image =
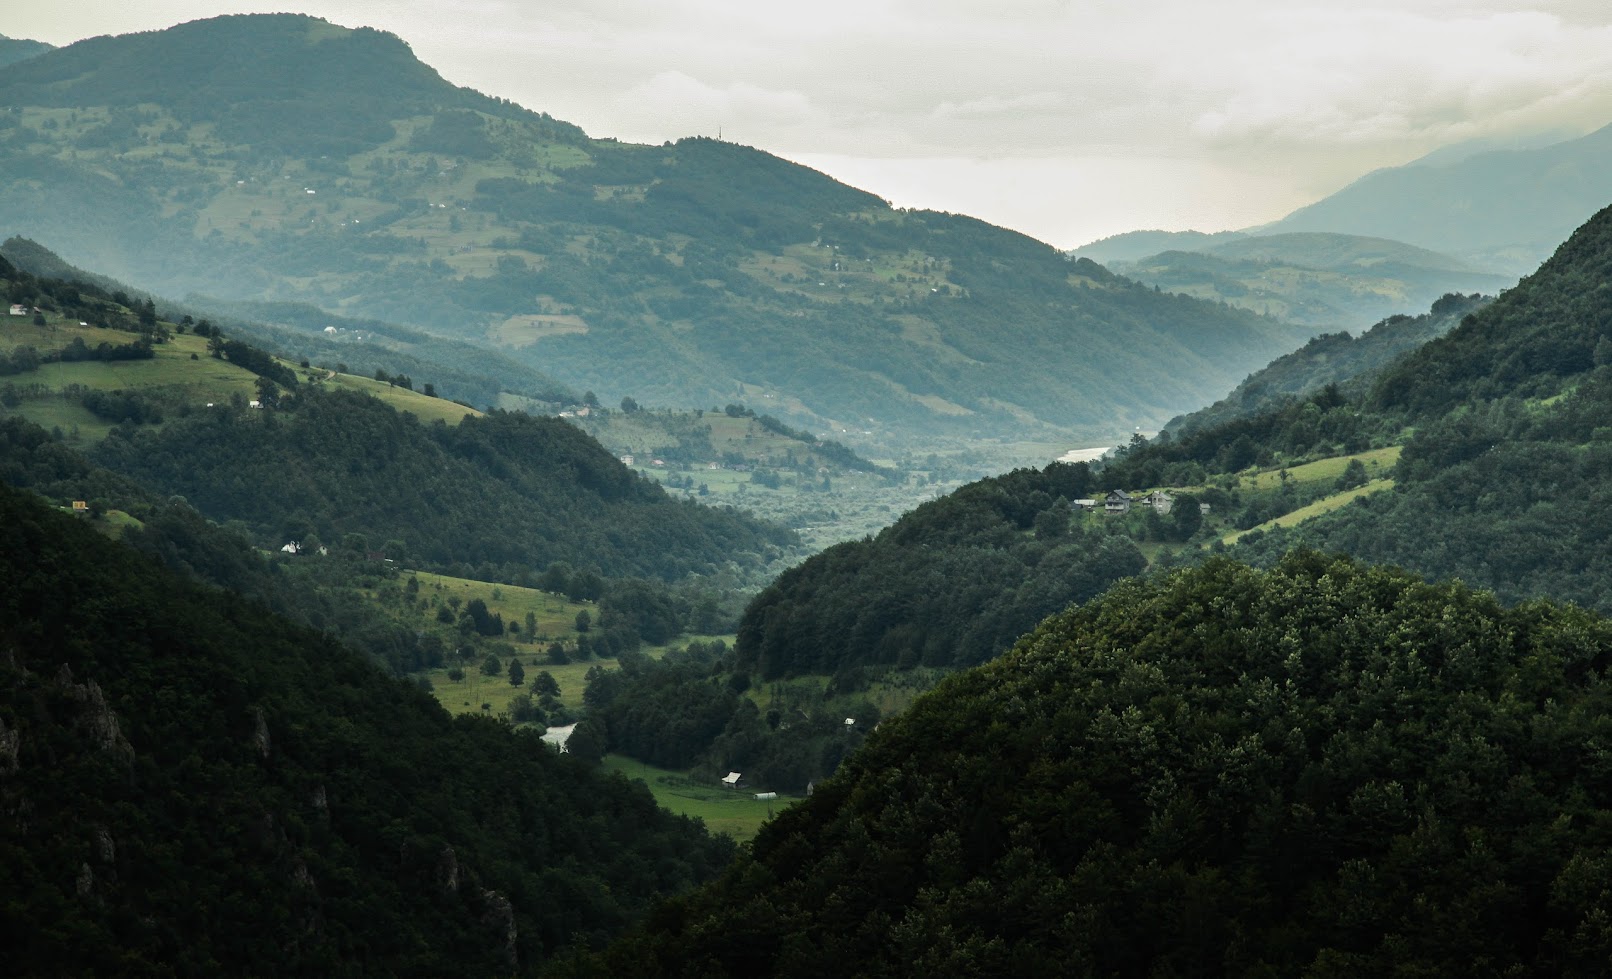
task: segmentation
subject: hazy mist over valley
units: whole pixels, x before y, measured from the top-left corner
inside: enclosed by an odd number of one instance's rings
[[[671,3],[299,0],[273,12],[219,0],[69,1],[0,12],[0,866],[15,973],[625,976],[1600,975],[1612,974],[1612,688],[1612,16],[1585,0],[1160,5],[829,3],[801,12]]]

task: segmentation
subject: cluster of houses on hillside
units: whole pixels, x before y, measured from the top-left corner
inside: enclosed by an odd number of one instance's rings
[[[1122,490],[1112,490],[1101,501],[1094,499],[1076,499],[1070,504],[1074,509],[1082,511],[1093,511],[1100,507],[1105,513],[1120,514],[1126,513],[1134,506],[1148,506],[1160,515],[1170,514],[1175,502],[1174,497],[1162,490],[1156,490],[1143,496],[1134,496]],[[1199,502],[1200,513],[1207,514],[1211,508],[1211,504]]]

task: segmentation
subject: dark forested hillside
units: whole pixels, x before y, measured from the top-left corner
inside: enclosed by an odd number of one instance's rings
[[[768,678],[807,673],[832,674],[874,665],[959,667],[980,663],[1000,652],[1047,614],[1096,595],[1118,578],[1139,572],[1146,563],[1130,538],[1076,521],[1069,502],[1086,495],[1094,484],[1086,464],[1055,463],[1040,471],[1022,470],[973,483],[946,497],[920,506],[874,538],[837,545],[785,573],[752,602],[739,626],[738,665]]]
[[[720,883],[665,908],[602,959],[570,963],[560,975],[1068,975],[1604,975],[1612,946],[1606,811],[1612,806],[1606,767],[1612,624],[1585,611],[1540,602],[1507,610],[1487,594],[1303,553],[1264,573],[1222,561],[1152,582],[1135,581],[1047,622],[1002,659],[954,677],[880,730],[814,795],[773,820]]]
[[[1455,577],[1493,590],[1506,600],[1551,596],[1612,613],[1612,568],[1607,562],[1606,488],[1612,467],[1608,436],[1612,429],[1612,294],[1612,209],[1593,216],[1541,269],[1491,304],[1464,317],[1459,326],[1382,369],[1369,384],[1344,391],[1332,388],[1223,425],[1207,425],[1129,452],[1101,476],[1120,483],[1157,479],[1190,463],[1228,479],[1257,459],[1292,458],[1340,444],[1349,451],[1394,440],[1403,443],[1391,491],[1373,493],[1293,527],[1249,534],[1236,542],[1239,555],[1268,564],[1297,544],[1347,552],[1364,560],[1393,563],[1432,578]]]
[[[790,544],[794,535],[738,513],[675,500],[622,465],[587,436],[561,420],[498,412],[452,426],[422,423],[372,398],[350,392],[305,390],[273,411],[245,412],[224,406],[172,422],[159,431],[117,431],[96,451],[95,459],[166,494],[177,494],[215,521],[242,520],[259,540],[276,548],[287,541],[334,541],[354,532],[376,542],[399,540],[408,562],[423,567],[474,572],[484,579],[515,580],[560,561],[610,575],[644,575],[673,579],[738,562],[760,563]]]
[[[1403,355],[1450,330],[1489,301],[1485,296],[1449,294],[1434,303],[1427,314],[1390,316],[1357,337],[1346,333],[1324,334],[1313,338],[1301,348],[1278,358],[1243,381],[1226,397],[1207,407],[1172,420],[1165,429],[1177,436],[1216,426],[1270,409],[1289,399],[1309,394],[1334,383],[1350,390],[1364,390],[1379,373]]]
[[[0,485],[0,852],[8,972],[20,975],[322,974],[509,975],[576,943],[598,943],[663,895],[705,880],[731,856],[731,845],[657,809],[647,792],[618,778],[605,779],[555,753],[536,738],[482,718],[451,719],[419,688],[387,678],[356,654],[318,633],[293,626],[232,595],[193,585],[22,492]]]
[[[48,242],[71,260],[179,298],[196,291],[227,300],[309,303],[344,316],[400,323],[492,347],[576,390],[682,408],[726,403],[742,385],[774,398],[788,423],[902,435],[1110,436],[1197,406],[1306,334],[1227,306],[1161,294],[1023,236],[963,216],[893,209],[877,197],[757,150],[701,137],[650,147],[587,138],[579,129],[509,103],[448,85],[393,36],[293,15],[223,17],[147,34],[92,39],[0,70],[0,164],[12,179],[0,186],[0,207],[14,231]]]

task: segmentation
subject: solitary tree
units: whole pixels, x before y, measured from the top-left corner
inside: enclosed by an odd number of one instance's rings
[[[512,657],[508,666],[508,677],[510,685],[519,687],[525,684],[525,671],[518,658]]]

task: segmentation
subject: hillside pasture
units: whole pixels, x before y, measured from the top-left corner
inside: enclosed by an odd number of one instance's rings
[[[770,801],[754,799],[758,788],[728,789],[715,782],[707,784],[680,773],[655,767],[621,755],[607,755],[602,762],[602,767],[644,783],[661,807],[678,814],[701,819],[709,831],[729,836],[741,843],[752,839],[769,817],[793,803],[795,798],[782,796]]]
[[[1353,454],[1335,457],[1295,466],[1286,469],[1289,479],[1300,484],[1335,482],[1343,473],[1350,461],[1358,459],[1365,465],[1368,473],[1375,478],[1385,476],[1397,462],[1403,447],[1398,445]],[[1244,479],[1244,485],[1256,491],[1278,489],[1282,486],[1281,469],[1272,469]]]
[[[443,398],[431,397],[419,392],[370,378],[347,374],[334,374],[315,383],[359,391],[385,402],[400,411],[412,413],[423,422],[443,421],[450,425],[456,425],[466,417],[480,416],[482,412]]]

